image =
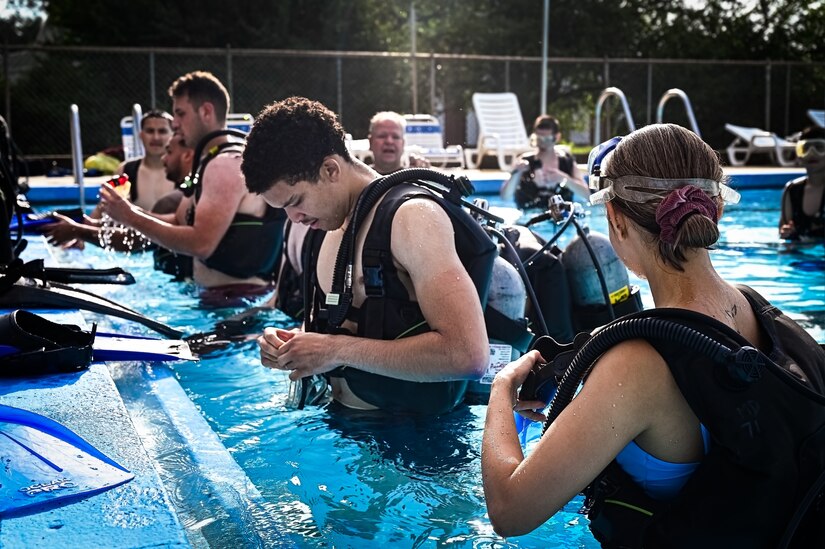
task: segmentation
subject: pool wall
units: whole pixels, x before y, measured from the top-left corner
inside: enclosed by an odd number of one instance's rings
[[[737,189],[782,188],[788,181],[806,174],[803,168],[774,168],[768,167],[746,168],[725,168],[725,172],[731,179],[731,185]],[[31,178],[29,183],[30,190],[25,194],[32,204],[78,204],[80,194],[78,187],[71,176],[57,177],[44,177]],[[447,173],[467,176],[473,184],[476,194],[488,195],[498,193],[502,184],[510,176],[507,172],[492,170],[442,170]],[[87,204],[96,204],[100,185],[107,180],[109,176],[84,178],[84,195]],[[586,171],[586,166],[580,166],[581,174]]]

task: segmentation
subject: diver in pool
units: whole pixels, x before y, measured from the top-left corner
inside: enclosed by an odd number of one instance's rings
[[[414,153],[408,153],[406,166],[404,164],[404,157],[406,122],[403,116],[393,111],[383,111],[375,114],[370,121],[368,139],[373,158],[373,169],[382,175],[392,173],[405,167],[421,167],[430,168],[430,163],[423,157]]]
[[[217,294],[228,299],[237,295],[259,295],[269,290],[281,248],[284,213],[269,207],[261,197],[247,190],[240,169],[242,144],[231,143],[225,132],[230,98],[223,84],[210,72],[197,71],[178,78],[170,87],[169,94],[173,101],[174,127],[187,145],[203,151],[203,157],[195,160],[199,167],[193,194],[183,199],[175,214],[152,215],[119,196],[112,187],[105,185],[101,188],[101,199],[104,210],[114,219],[136,229],[154,242],[177,253],[191,256],[194,282],[205,289],[201,296]]]
[[[157,201],[175,189],[176,182],[168,178],[162,161],[165,149],[172,135],[172,116],[165,111],[153,110],[144,114],[141,119],[139,135],[145,150],[143,157],[122,163],[118,169],[118,174],[127,175],[130,183],[129,200],[138,206],[147,209],[153,208]],[[58,221],[45,227],[44,232],[51,244],[82,248],[85,241],[100,246],[102,208],[98,206],[80,222],[60,214],[53,214]],[[123,230],[112,228],[107,236],[109,241],[109,247],[121,251],[137,251],[146,247],[148,243]]]
[[[295,97],[268,105],[257,118],[247,141],[242,168],[250,191],[260,193],[272,207],[283,207],[293,223],[309,226],[315,242],[312,263],[302,267],[314,276],[312,311],[304,311],[305,330],[293,332],[269,327],[259,339],[262,363],[268,367],[289,371],[293,381],[322,373],[328,376],[334,400],[348,407],[367,410],[382,409],[423,413],[448,412],[462,400],[467,380],[481,378],[489,361],[488,343],[478,290],[457,254],[452,220],[436,201],[421,197],[389,200],[392,190],[367,214],[352,251],[352,304],[339,329],[331,328],[330,312],[336,297],[346,297],[333,291],[336,257],[359,200],[379,174],[350,156],[345,144],[344,131],[334,113],[316,101]],[[372,220],[386,199],[397,208],[389,221],[376,229],[390,241],[390,271],[384,268],[383,281],[405,288],[408,298],[389,305],[396,310],[382,309],[383,321],[374,310],[363,311],[362,304],[369,302],[362,256],[365,237],[371,234]],[[399,331],[389,335],[387,329]]]
[[[580,174],[574,157],[568,150],[557,145],[561,138],[560,126],[556,119],[547,115],[541,115],[534,122],[531,143],[537,148],[536,152],[521,155],[510,177],[502,186],[500,190],[501,197],[506,200],[514,200],[520,209],[535,208],[547,209],[550,197],[559,193],[565,201],[572,201],[574,196],[586,201],[590,193]]]
[[[790,446],[787,439],[768,441],[757,455],[746,455],[747,428],[785,434],[793,431],[794,423],[769,415],[759,415],[759,401],[751,401],[749,406],[697,419],[695,403],[686,398],[681,381],[715,366],[712,361],[665,336],[646,339],[626,337],[597,357],[578,395],[561,412],[526,458],[519,443],[512,410],[540,421],[542,402],[517,400],[517,393],[534,367],[545,359],[535,349],[502,370],[493,381],[482,445],[482,472],[489,517],[497,533],[513,537],[536,529],[585,488],[593,495],[589,516],[595,537],[608,547],[775,547],[793,512],[786,472],[762,473],[778,467],[776,445]],[[656,124],[612,140],[594,151],[600,170],[590,177],[596,188],[591,203],[605,203],[611,242],[627,267],[649,282],[656,307],[701,312],[703,321],[769,354],[804,391],[823,394],[824,353],[805,331],[752,292],[741,291],[718,276],[707,251],[719,238],[718,220],[725,200],[736,201],[739,195],[726,187],[716,152],[693,133],[679,126]],[[726,406],[725,390],[710,371],[710,381],[697,387],[711,405]],[[767,398],[778,398],[786,383],[769,379]],[[825,452],[821,440],[812,444],[820,464]],[[641,493],[633,504],[622,504],[628,492]],[[728,431],[743,438],[727,447]],[[763,511],[763,502],[771,502],[771,517]],[[822,396],[815,406],[822,422]],[[758,497],[747,490],[759,483]],[[742,418],[731,427],[731,417]]]
[[[791,240],[812,240],[821,242],[825,234],[825,128],[817,127],[809,127],[801,132],[796,148],[798,161],[806,170],[806,175],[791,181],[784,188],[781,201],[781,216],[779,224],[779,232],[780,238]]]

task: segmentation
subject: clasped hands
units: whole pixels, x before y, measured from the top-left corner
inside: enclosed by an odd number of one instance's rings
[[[289,376],[290,380],[296,380],[313,375],[321,374],[331,370],[341,363],[335,361],[334,348],[331,340],[337,336],[294,330],[286,330],[271,327],[265,329],[262,335],[257,340],[260,348],[261,362],[266,367],[290,372]]]

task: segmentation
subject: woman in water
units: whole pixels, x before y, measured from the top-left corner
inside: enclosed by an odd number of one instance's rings
[[[565,148],[557,145],[561,138],[559,122],[551,116],[541,115],[535,120],[530,138],[532,145],[536,147],[536,151],[520,157],[508,180],[504,182],[500,190],[500,196],[506,200],[514,200],[519,208],[524,209],[536,208],[548,209],[550,197],[558,194],[566,201],[572,201],[575,194],[581,200],[587,200],[590,193],[579,172],[574,156]]]
[[[606,546],[659,547],[677,540],[686,547],[708,547],[725,539],[726,547],[775,547],[795,508],[775,507],[775,490],[788,500],[785,475],[766,481],[764,499],[744,499],[740,493],[729,493],[721,486],[753,484],[734,463],[736,450],[718,452],[717,434],[700,422],[672,373],[705,366],[701,355],[669,341],[626,338],[597,358],[579,393],[547,429],[530,454],[523,457],[512,410],[535,420],[543,420],[541,401],[518,401],[517,392],[535,365],[551,360],[534,349],[502,370],[492,384],[482,446],[482,472],[489,517],[497,533],[506,536],[521,535],[534,530],[590,485],[593,507],[589,513],[593,534]],[[677,125],[650,125],[623,138],[614,138],[590,154],[600,166],[591,173],[592,204],[605,203],[611,243],[627,267],[648,281],[656,308],[686,309],[714,318],[785,367],[822,395],[823,352],[808,334],[781,314],[790,327],[776,342],[772,330],[776,321],[765,312],[769,307],[755,308],[743,292],[721,278],[712,265],[708,250],[719,238],[718,222],[725,201],[738,201],[738,195],[723,184],[724,177],[716,153],[695,134]],[[772,418],[758,415],[758,408],[730,411],[729,417],[740,418],[742,428],[766,431]],[[769,500],[776,520],[766,517],[760,506]],[[725,507],[718,515],[706,516],[717,502]],[[780,433],[790,429],[788,420],[777,428]],[[724,402],[725,397],[705,397],[705,401]],[[767,451],[756,458],[776,459]],[[703,474],[689,480],[702,465]],[[815,452],[825,456],[820,441]]]

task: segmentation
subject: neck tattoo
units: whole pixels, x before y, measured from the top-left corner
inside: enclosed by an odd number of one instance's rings
[[[737,314],[738,310],[736,304],[733,304],[730,309],[726,309],[724,312],[727,317],[734,323],[734,328],[738,333],[739,331],[738,327],[736,327],[735,318]]]

